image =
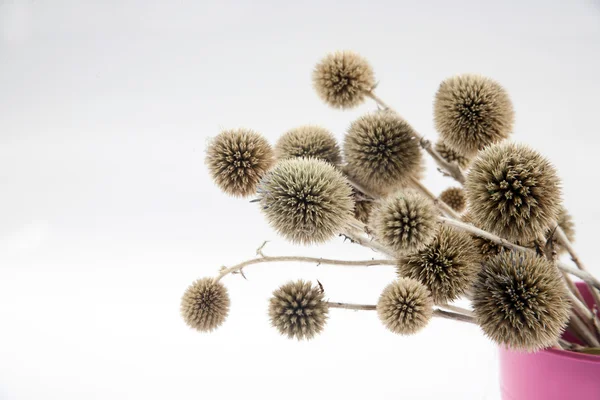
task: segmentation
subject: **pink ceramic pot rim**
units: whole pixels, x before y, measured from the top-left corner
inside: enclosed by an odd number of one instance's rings
[[[585,362],[596,364],[600,364],[600,355],[596,355],[580,353],[563,350],[553,349],[547,349],[543,352],[551,354],[555,357],[561,357],[574,359],[578,361]]]

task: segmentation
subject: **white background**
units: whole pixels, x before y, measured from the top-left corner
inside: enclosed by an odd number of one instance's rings
[[[261,131],[273,143],[286,129],[314,122],[333,130],[339,139],[352,119],[375,107],[371,103],[347,112],[329,109],[314,94],[309,78],[313,65],[329,51],[355,49],[370,60],[380,83],[378,94],[395,107],[423,134],[433,139],[432,98],[441,80],[460,72],[478,72],[499,80],[511,94],[516,110],[515,139],[535,146],[555,163],[564,181],[565,201],[578,225],[577,248],[597,275],[597,226],[600,221],[597,193],[599,136],[600,6],[598,1],[403,1],[208,2],[204,1],[0,1],[0,399],[189,399],[193,398],[328,399],[498,399],[496,350],[476,327],[435,320],[416,337],[396,337],[381,326],[374,313],[333,310],[325,332],[312,342],[300,343],[281,338],[269,325],[265,310],[270,292],[291,278],[320,279],[332,301],[372,303],[395,274],[390,266],[365,269],[283,264],[248,268],[246,282],[239,275],[225,278],[233,302],[229,319],[217,333],[206,335],[188,329],[179,316],[180,295],[193,280],[250,257],[264,239],[272,240],[265,251],[270,255],[305,254],[352,259],[373,257],[373,253],[339,240],[314,248],[297,248],[283,242],[267,226],[255,205],[226,197],[211,183],[203,163],[206,140],[224,128],[247,127]],[[452,183],[438,175],[430,162],[427,183],[436,193]]]

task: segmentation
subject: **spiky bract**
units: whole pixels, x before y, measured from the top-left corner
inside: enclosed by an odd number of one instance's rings
[[[343,174],[328,162],[312,158],[298,158],[280,161],[262,180],[259,187],[260,204],[267,219],[277,232],[290,241],[297,243],[308,244],[325,242],[343,230],[353,215],[354,207],[352,196],[352,190]]]
[[[415,334],[427,325],[433,314],[433,302],[430,293],[424,285],[416,280],[408,278],[401,278],[388,285],[381,294],[376,307],[378,315],[385,327],[396,334],[407,335]]]
[[[450,302],[462,296],[472,284],[480,268],[479,263],[480,257],[474,245],[470,236],[466,233],[445,226],[440,229],[432,242],[424,249],[401,258],[397,267],[398,275],[416,279],[428,287],[435,303],[441,304]]]
[[[351,124],[344,141],[343,149],[348,175],[354,178],[361,184],[379,193],[386,193],[405,184],[410,177],[420,178],[423,170],[422,156],[418,142],[415,138],[413,129],[408,123],[393,113],[380,111],[362,116]]]
[[[466,74],[449,78],[442,82],[435,97],[434,108],[434,121],[441,138],[445,144],[459,153],[471,156],[488,145],[495,143],[507,138],[512,131],[514,120],[514,113],[512,103],[505,89],[496,82],[488,78],[478,75]]]
[[[374,231],[375,236],[385,245],[400,253],[404,253],[418,251],[426,247],[434,237],[438,228],[438,219],[439,213],[433,203],[427,198],[411,190],[405,190],[383,199],[377,203],[371,215],[370,224]]]
[[[440,155],[444,160],[450,163],[456,162],[461,169],[465,169],[469,166],[471,162],[471,158],[464,155],[454,150],[443,143],[444,142],[439,141],[435,145],[435,149]]]
[[[486,335],[497,343],[516,350],[535,351],[554,345],[564,330],[569,320],[570,308],[566,286],[557,268],[547,259],[528,252],[503,252],[485,261],[473,288],[474,295],[473,300],[474,312],[478,323]]]
[[[366,94],[374,88],[375,84],[374,72],[366,59],[354,52],[350,51],[339,51],[334,53],[330,53],[317,64],[314,69],[312,75],[313,85],[320,98],[326,103],[333,107],[342,109],[355,107],[364,101]]]
[[[225,320],[229,312],[230,302],[229,296],[226,287],[219,282],[215,282],[213,278],[208,277],[196,280],[193,284],[189,286],[182,298],[180,308],[183,319],[189,326],[199,331],[207,332],[212,331],[220,326]]]
[[[341,160],[340,150],[336,140],[332,133],[326,129],[319,126],[310,125],[306,125],[291,130],[282,135],[276,144],[275,149],[276,156],[279,160],[300,157],[312,157],[324,160],[336,165],[340,164]]]
[[[322,331],[328,316],[328,307],[324,299],[324,294],[320,288],[312,285],[311,283],[300,280],[301,281],[289,282],[273,292],[273,296],[269,302],[269,314],[272,325],[283,335],[300,340],[305,339],[310,339]]]
[[[561,198],[560,182],[555,170],[549,161],[527,146],[510,143],[503,143],[491,146],[482,151],[472,165],[465,184],[469,211],[474,223],[483,229],[509,240],[524,243],[532,242],[545,233],[557,217],[560,210]]]
[[[245,197],[254,194],[261,178],[271,166],[274,160],[272,148],[266,140],[260,134],[248,129],[224,130],[212,140],[207,149],[206,162],[213,180],[221,190],[230,195],[240,197]]]
[[[459,187],[452,187],[443,191],[440,195],[440,199],[454,210],[460,213],[464,211],[466,207],[466,200],[465,193],[463,189]]]

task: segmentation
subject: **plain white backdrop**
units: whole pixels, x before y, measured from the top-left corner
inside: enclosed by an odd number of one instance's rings
[[[98,1],[0,0],[0,399],[215,399],[238,398],[283,399],[499,399],[495,348],[476,327],[435,320],[417,337],[396,337],[381,326],[374,313],[333,310],[325,332],[310,343],[289,342],[269,326],[266,308],[270,292],[288,280],[301,278],[322,281],[330,300],[372,304],[395,273],[389,266],[366,269],[286,264],[250,267],[246,281],[238,275],[225,278],[233,302],[228,322],[213,334],[201,334],[187,328],[179,316],[180,295],[195,278],[216,274],[220,267],[251,258],[262,241],[268,239],[267,255],[303,254],[351,259],[374,257],[373,253],[338,239],[319,247],[301,248],[285,243],[267,226],[255,204],[226,197],[211,182],[203,163],[206,140],[224,128],[248,127],[262,132],[273,143],[285,130],[307,123],[322,124],[341,138],[350,121],[375,107],[368,103],[352,111],[331,110],[321,102],[311,88],[310,73],[315,63],[329,51],[353,48],[371,61],[379,81],[378,94],[402,113],[417,130],[435,140],[431,104],[439,82],[455,73],[478,72],[496,79],[508,89],[516,109],[515,140],[532,144],[555,163],[564,181],[565,203],[578,224],[577,249],[598,275],[597,228],[600,218],[597,196],[600,72],[600,3],[596,1],[302,1]],[[428,185],[437,193],[452,184],[429,163]]]

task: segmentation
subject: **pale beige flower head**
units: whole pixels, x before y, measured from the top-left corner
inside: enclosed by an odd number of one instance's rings
[[[452,187],[445,190],[440,194],[439,198],[454,210],[459,213],[463,212],[466,207],[466,198],[465,193],[463,189],[459,187]]]
[[[187,325],[199,331],[206,332],[212,331],[220,326],[225,320],[228,314],[230,305],[230,300],[227,290],[223,284],[215,281],[212,277],[199,279],[189,286],[182,298],[180,308],[182,316]]]
[[[375,84],[374,72],[366,59],[354,52],[350,51],[339,51],[334,53],[330,53],[317,64],[313,71],[312,78],[314,88],[321,99],[326,103],[333,107],[342,109],[355,107],[364,101],[366,94],[374,88]]]
[[[331,132],[326,129],[319,126],[311,125],[306,125],[290,130],[282,135],[276,144],[275,149],[276,156],[278,160],[301,157],[314,157],[329,162],[334,165],[339,165],[341,161],[341,156],[339,147],[335,138]]]
[[[416,280],[408,278],[401,278],[388,285],[381,294],[378,302],[376,308],[379,318],[386,328],[394,333],[402,335],[411,335],[416,333],[422,329],[427,325],[433,314],[433,302],[430,293],[424,285]]]

